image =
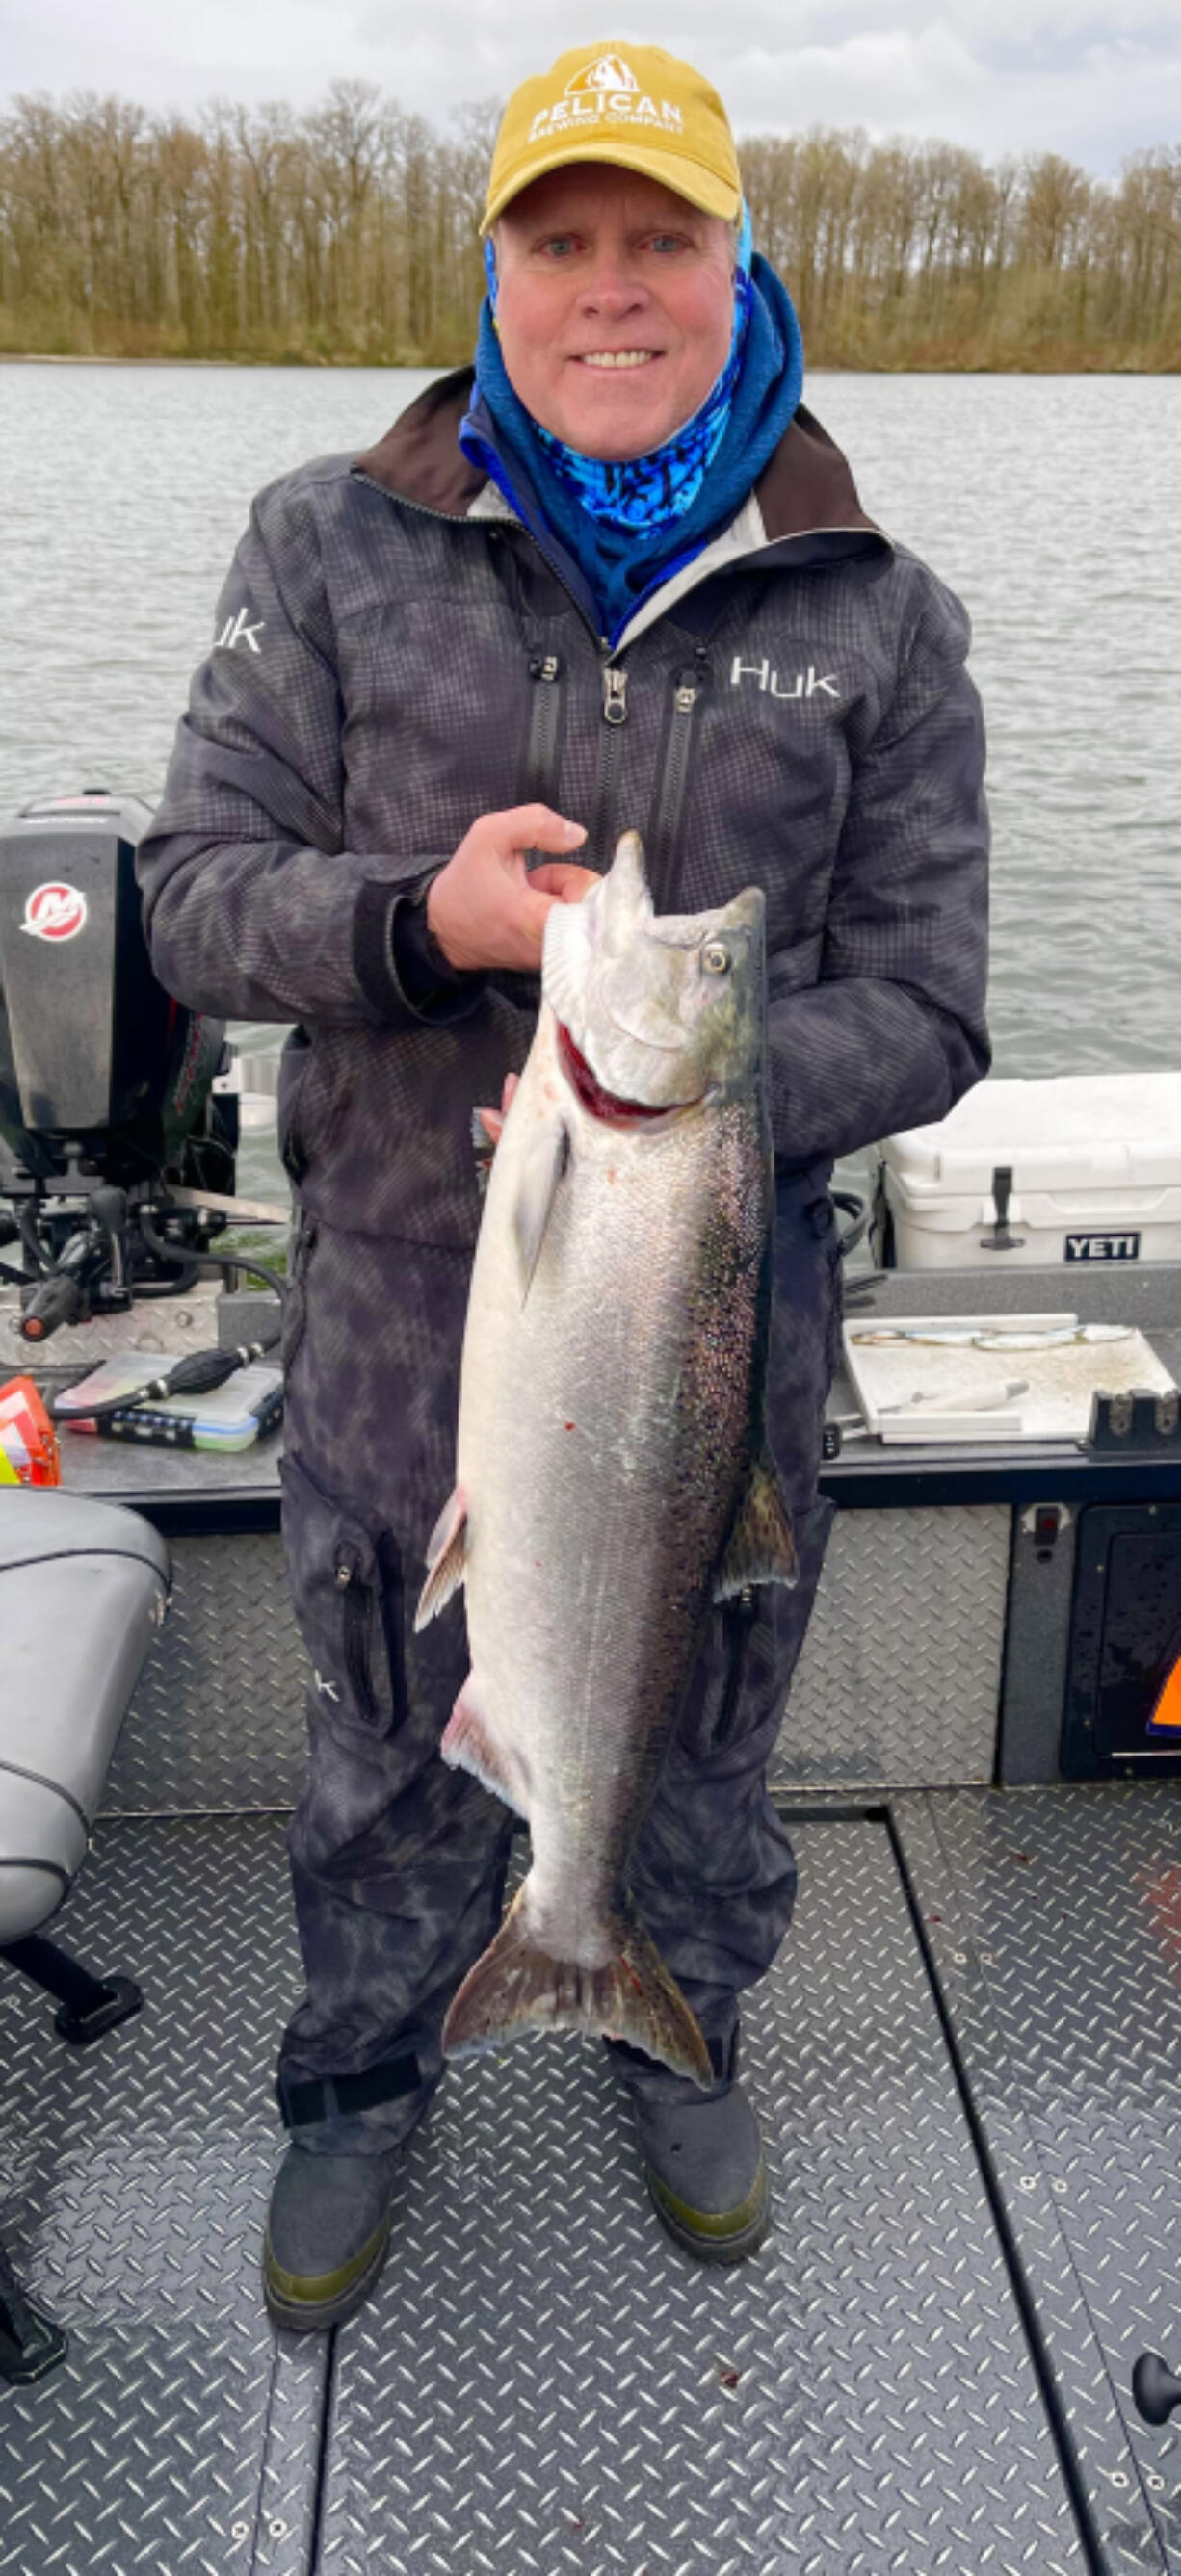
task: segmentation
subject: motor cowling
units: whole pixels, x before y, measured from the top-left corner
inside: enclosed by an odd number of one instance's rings
[[[152,1178],[177,1162],[187,1138],[203,1124],[224,1046],[224,1023],[185,1010],[154,977],[142,923],[134,853],[152,817],[143,799],[96,790],[33,800],[0,824],[0,1135],[18,1171],[45,1183],[61,1176],[74,1157],[123,1188]]]

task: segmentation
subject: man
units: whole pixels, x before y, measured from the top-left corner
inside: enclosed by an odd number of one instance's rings
[[[469,1130],[474,1105],[493,1109],[531,1042],[544,916],[609,864],[619,830],[640,828],[658,911],[713,908],[754,879],[766,888],[777,1217],[769,1420],[802,1555],[800,1587],[747,1596],[715,1615],[630,1873],[638,1912],[703,2025],[717,2079],[706,2094],[618,2047],[657,2215],[683,2247],[734,2262],[760,2242],[769,2212],[758,2124],[737,2075],[738,1997],[768,1966],[790,1920],[796,1869],[764,1779],[824,1549],[815,1467],[838,1316],[831,1160],[885,1131],[942,1116],[985,1068],[983,748],[963,611],[922,565],[884,539],[861,511],[845,461],[799,403],[803,353],[787,291],[750,247],[733,142],[719,98],[696,72],[654,48],[569,52],[511,99],[495,149],[485,230],[490,278],[475,369],[433,385],[368,455],[312,464],[262,494],[233,567],[141,868],[157,971],[192,1006],[298,1023],[284,1053],[280,1143],[299,1201],[285,1332],[288,1398],[283,1517],[293,1593],[312,1665],[309,1777],[288,1841],[307,1988],[282,2043],[278,2091],[291,2141],[276,2180],[263,2259],[268,2306],[283,2326],[327,2326],[356,2307],[381,2269],[397,2155],[439,2080],[445,2006],[498,1919],[509,1813],[436,1749],[468,1660],[458,1606],[416,1638],[411,1625],[429,1530],[452,1483],[458,1360],[479,1203]]]

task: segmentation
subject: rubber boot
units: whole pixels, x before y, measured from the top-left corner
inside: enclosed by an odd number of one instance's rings
[[[327,2329],[353,2314],[372,2290],[382,2270],[388,2246],[397,2173],[404,2156],[401,2144],[376,2154],[327,2155],[309,2152],[294,2143],[289,2145],[273,2185],[263,2251],[262,2272],[266,2308],[276,2327],[297,2332]]]
[[[708,2043],[718,2078],[708,2093],[620,2042],[607,2043],[617,2071],[631,2097],[647,2189],[662,2225],[682,2249],[707,2264],[726,2265],[742,2261],[763,2243],[771,2223],[769,2186],[757,2117],[737,2078],[738,2026],[726,2038]]]

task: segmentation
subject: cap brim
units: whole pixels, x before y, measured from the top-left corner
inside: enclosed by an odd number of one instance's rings
[[[693,161],[671,152],[630,141],[616,146],[589,133],[584,139],[572,137],[530,160],[528,169],[504,183],[490,199],[479,231],[482,239],[508,204],[534,182],[552,171],[578,163],[606,163],[638,172],[659,182],[703,212],[730,221],[738,216],[742,202],[740,189]]]

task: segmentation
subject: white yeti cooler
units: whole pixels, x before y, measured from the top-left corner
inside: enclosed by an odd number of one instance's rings
[[[967,1093],[944,1121],[899,1133],[881,1142],[876,1226],[880,1256],[885,1212],[892,1219],[895,1263],[902,1270],[1181,1261],[1181,1072],[1025,1079],[991,1079]]]

